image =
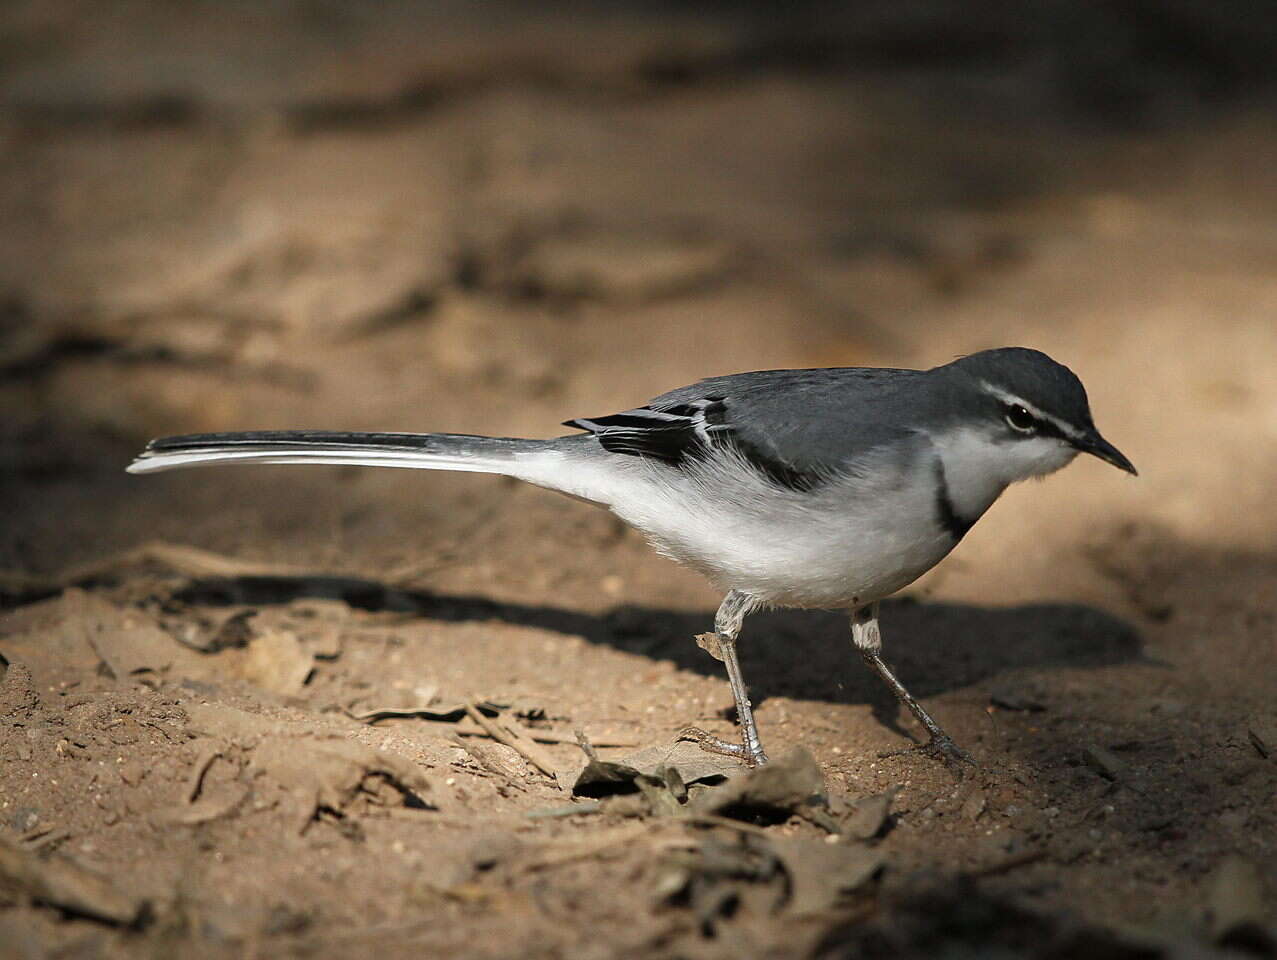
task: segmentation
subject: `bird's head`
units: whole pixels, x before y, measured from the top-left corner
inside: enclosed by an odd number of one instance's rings
[[[1085,388],[1073,372],[1040,351],[1015,347],[990,350],[966,356],[942,368],[955,376],[961,401],[960,422],[1000,466],[1007,482],[1047,475],[1067,465],[1079,452],[1091,454],[1134,476],[1137,472],[1130,460],[1100,434],[1093,421]]]

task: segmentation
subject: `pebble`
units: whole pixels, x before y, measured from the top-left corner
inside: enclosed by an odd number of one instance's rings
[[[978,819],[984,812],[986,808],[987,802],[985,795],[982,791],[976,790],[969,796],[963,804],[961,810],[962,816],[969,820],[974,821]]]
[[[856,839],[867,840],[877,836],[887,824],[893,799],[898,791],[890,790],[885,793],[863,799],[856,806],[853,813],[845,822],[843,826],[844,833]],[[931,812],[929,807],[924,816]]]
[[[1091,745],[1084,751],[1084,760],[1089,766],[1104,778],[1114,781],[1121,779],[1127,772],[1127,765],[1111,751],[1097,745]]]

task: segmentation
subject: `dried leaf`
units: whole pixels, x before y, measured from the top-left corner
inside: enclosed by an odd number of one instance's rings
[[[893,788],[883,793],[865,798],[859,801],[842,824],[842,832],[853,839],[868,840],[878,836],[884,829],[889,821],[890,809],[898,788]]]
[[[306,741],[284,736],[267,736],[259,743],[252,756],[251,769],[277,784],[287,796],[299,832],[303,831],[322,807],[342,813],[361,791],[371,794],[379,793],[373,784],[365,782],[368,777],[384,777],[396,790],[406,805],[425,806],[421,796],[431,791],[430,783],[415,765],[394,755],[348,740]]]
[[[121,607],[74,587],[55,599],[24,607],[0,619],[0,632],[6,657],[26,663],[34,677],[37,688],[47,686],[59,675],[71,670],[90,673],[102,663],[115,678],[124,681],[137,674],[167,671],[181,677],[206,677],[208,659],[175,643],[146,611]]]
[[[56,855],[46,860],[40,859],[34,854],[0,840],[0,900],[26,899],[62,910],[67,913],[121,926],[133,926],[144,918],[149,908],[145,900],[122,891],[107,878],[84,868],[64,857]]]
[[[814,810],[823,810],[827,805],[823,776],[813,756],[806,748],[798,747],[778,760],[735,776],[722,786],[705,793],[697,805],[698,811],[743,819],[783,820],[793,814],[808,815]]]
[[[572,782],[572,795],[595,798],[636,793],[639,789],[636,781],[643,775],[633,767],[620,763],[590,759],[576,775]]]
[[[645,774],[657,775],[662,768],[676,769],[684,784],[720,782],[741,772],[741,766],[738,760],[707,752],[694,743],[687,741],[677,741],[667,746],[651,747],[626,757],[619,761]]]
[[[805,915],[827,912],[840,906],[846,897],[876,876],[885,865],[885,857],[879,852],[861,844],[831,843],[813,839],[777,837],[769,840],[790,878],[791,893],[788,907],[794,914]]]
[[[736,833],[727,838],[710,834],[690,851],[673,853],[666,858],[656,878],[657,896],[662,902],[689,907],[705,935],[713,936],[720,919],[743,912],[754,912],[769,916],[781,908],[787,899],[790,885],[787,873],[769,839],[749,834]]]
[[[292,631],[272,630],[260,634],[251,641],[237,672],[246,680],[258,687],[288,696],[299,696],[314,667],[314,658]]]
[[[721,647],[721,639],[719,635],[711,632],[711,633],[696,634],[694,638],[697,645],[699,647],[715,659],[721,662],[723,658]]]
[[[212,821],[235,813],[249,794],[250,788],[243,784],[226,785],[215,794],[206,795],[191,803],[174,807],[156,814],[153,818],[157,824],[168,825],[194,825]]]

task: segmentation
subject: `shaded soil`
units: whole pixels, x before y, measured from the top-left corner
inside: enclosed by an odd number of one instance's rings
[[[18,51],[0,75],[0,599],[0,952],[7,956],[542,956],[546,957],[1272,955],[1277,884],[1277,554],[1276,234],[1268,27],[1218,7],[1135,14],[1042,7],[1035,26],[917,6],[771,23],[742,8],[694,18],[667,7],[473,21],[465,12],[392,3],[376,17],[341,7],[130,4],[111,14],[60,4],[9,4],[0,15],[0,50]],[[567,811],[584,735],[605,762],[668,746],[687,723],[731,735],[731,696],[719,665],[696,646],[720,598],[601,511],[500,479],[337,468],[222,470],[132,478],[121,468],[150,435],[211,430],[299,427],[554,435],[562,419],[623,409],[697,377],[746,369],[849,364],[924,366],[1012,342],[1045,349],[1083,376],[1100,427],[1142,470],[1134,482],[1093,461],[1007,493],[944,564],[883,607],[887,661],[980,765],[959,774],[921,756],[884,758],[918,732],[853,657],[841,615],[780,611],[749,619],[740,652],[769,753],[813,755],[826,804],[689,819],[733,783],[653,781],[629,794]],[[465,704],[520,743],[496,743]]]

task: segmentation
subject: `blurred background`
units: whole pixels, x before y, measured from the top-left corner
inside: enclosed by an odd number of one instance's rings
[[[994,607],[1033,603],[1080,603],[1128,621],[1166,671],[1123,678],[1116,667],[1087,680],[1115,703],[1174,689],[1198,713],[1177,735],[1222,742],[1270,698],[1274,677],[1277,391],[1277,13],[1237,0],[789,3],[513,3],[8,0],[0,19],[0,568],[39,577],[153,540],[501,602],[596,613],[623,603],[707,613],[719,598],[595,510],[495,478],[335,468],[225,470],[129,477],[122,468],[148,438],[165,433],[291,427],[555,435],[566,418],[621,410],[698,377],[749,369],[860,364],[928,367],[989,346],[1033,345],[1072,367],[1087,385],[1098,425],[1141,469],[1136,481],[1088,458],[1045,482],[1011,490],[947,562],[912,590],[920,599]],[[1211,842],[1255,846],[1256,811]]]
[[[3,566],[45,571],[149,537],[186,539],[222,549],[384,569],[456,537],[484,503],[516,556],[548,538],[570,545],[579,508],[492,481],[338,470],[201,473],[136,481],[118,469],[145,438],[162,433],[268,427],[328,427],[550,435],[562,419],[623,408],[705,375],[755,368],[861,364],[930,366],[985,347],[1019,343],[1047,350],[1083,376],[1100,424],[1143,470],[1137,484],[1089,462],[996,510],[972,538],[1032,554],[998,576],[998,590],[1033,591],[1062,548],[1129,520],[1152,525],[1187,548],[1265,549],[1277,522],[1270,500],[1277,434],[1274,301],[1277,124],[1272,109],[1277,21],[1240,2],[953,4],[937,2],[769,5],[628,3],[550,5],[393,2],[8,3],[0,11],[0,338],[6,519],[0,545]]]

